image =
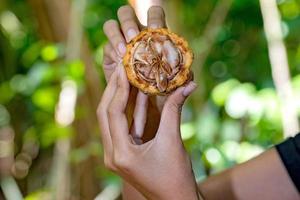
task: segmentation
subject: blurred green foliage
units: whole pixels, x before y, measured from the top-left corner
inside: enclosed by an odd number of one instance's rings
[[[185,144],[193,159],[195,173],[198,179],[202,179],[211,174],[245,161],[260,153],[265,149],[283,140],[279,101],[273,84],[266,42],[260,9],[258,1],[248,0],[235,0],[224,23],[201,73],[199,85],[202,91],[193,95],[200,96],[203,101],[196,107],[190,100],[185,107],[183,115],[182,134]],[[77,83],[79,90],[79,95],[83,94],[86,88],[84,63],[80,60],[68,61],[64,59],[66,51],[64,44],[58,43],[49,43],[41,39],[38,33],[37,22],[27,1],[17,0],[6,0],[0,2],[0,127],[10,124],[16,131],[16,150],[20,149],[22,144],[26,138],[31,138],[40,144],[40,152],[37,160],[33,161],[33,165],[49,155],[56,140],[66,137],[74,137],[74,127],[61,127],[55,121],[54,115],[63,79],[73,80]],[[111,18],[116,18],[117,9],[127,2],[120,0],[89,0],[84,15],[83,25],[101,80],[101,84],[105,83],[101,69],[103,47],[106,41],[102,28],[104,22]],[[282,27],[288,52],[288,56],[292,78],[292,84],[299,103],[300,95],[300,60],[300,2],[295,0],[277,0],[282,16]],[[177,20],[180,25],[180,33],[188,39],[195,52],[200,48],[199,41],[211,12],[218,1],[212,0],[203,1],[188,0],[186,1],[173,1],[181,4]],[[101,157],[102,151],[98,141],[92,141],[81,147],[73,149],[69,158],[75,165],[86,160],[89,156]],[[117,178],[100,166],[96,166],[95,175],[102,183],[114,182]],[[36,199],[35,195],[44,195],[44,185],[40,185],[27,192],[29,199]],[[77,117],[81,116],[86,107],[77,107]],[[37,175],[32,180],[39,182],[40,177],[35,173],[34,168],[28,173]],[[41,188],[41,193],[30,193]],[[192,67],[197,68],[197,63]],[[300,103],[298,107],[300,114]]]

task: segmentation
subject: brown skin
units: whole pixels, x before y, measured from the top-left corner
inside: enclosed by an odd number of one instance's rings
[[[128,6],[124,6],[119,9],[118,14],[122,29],[120,30],[117,22],[111,20],[105,23],[104,30],[110,42],[105,48],[103,66],[108,85],[105,91],[98,109],[98,114],[104,150],[104,162],[107,167],[122,177],[124,181],[123,194],[123,199],[127,200],[164,199],[199,199],[189,158],[182,144],[179,131],[181,107],[185,99],[193,90],[195,86],[192,82],[187,85],[176,90],[167,100],[156,98],[149,99],[146,95],[129,86],[125,73],[121,66],[115,70],[123,55],[118,48],[120,43],[129,42],[135,35],[128,35],[128,30],[132,28],[137,34],[142,26],[139,24],[132,8]],[[198,185],[198,190],[202,192],[205,199],[241,199],[250,200],[254,199],[261,200],[269,199],[276,200],[283,199],[287,200],[300,199],[300,196],[287,173],[276,150],[272,148],[254,159],[219,174],[210,177]],[[166,26],[163,10],[159,7],[151,7],[148,13],[148,26],[158,28]],[[143,141],[148,142],[140,145]],[[185,89],[185,95],[182,94]]]
[[[118,17],[121,26],[121,28],[116,20],[109,20],[104,24],[103,29],[109,41],[109,42],[104,48],[104,53],[103,66],[106,80],[109,81],[110,77],[117,65],[121,62],[125,52],[121,53],[118,46],[126,46],[126,43],[130,42],[144,27],[141,25],[136,16],[133,9],[129,6],[122,6],[118,11]],[[130,93],[129,102],[127,108],[127,115],[129,124],[133,124],[131,132],[137,137],[142,137],[142,141],[148,141],[154,137],[158,127],[162,107],[165,101],[165,97],[158,96],[149,97],[140,91],[138,92],[136,88],[132,87]],[[148,12],[148,26],[154,28],[161,28],[166,27],[164,13],[161,7],[151,7]],[[146,117],[153,120],[150,121],[139,117],[140,111],[144,111],[145,108],[148,112]],[[140,124],[145,124],[146,123],[145,133],[140,132]]]
[[[176,200],[189,199],[194,200],[198,199],[197,187],[188,154],[186,152],[183,145],[180,134],[180,114],[181,108],[185,100],[196,88],[196,84],[192,82],[183,87],[179,88],[168,97],[164,105],[158,130],[154,138],[146,143],[141,144],[132,137],[129,133],[128,121],[125,112],[128,101],[130,90],[130,86],[123,66],[119,65],[113,74],[105,90],[99,105],[98,114],[102,136],[102,140],[105,151],[112,153],[106,159],[106,166],[119,175],[125,180],[140,191],[147,199],[163,200],[172,199]],[[180,188],[180,194],[166,191],[174,191]],[[146,116],[147,112],[142,113]]]
[[[299,193],[298,192],[287,173],[285,168],[277,153],[276,149],[272,148],[257,157],[224,172],[210,177],[198,185],[205,199],[213,200],[226,199],[251,200],[253,199],[258,200],[264,200],[268,199],[277,200],[291,200],[300,199]]]
[[[118,11],[118,17],[121,26],[121,28],[116,20],[108,20],[103,27],[105,33],[108,38],[109,42],[104,48],[104,58],[103,65],[105,77],[108,82],[117,65],[122,59],[125,53],[121,53],[118,47],[122,42],[124,46],[134,38],[144,27],[138,21],[133,9],[129,6],[122,6]],[[157,130],[159,124],[161,111],[165,101],[165,97],[149,97],[141,92],[138,92],[136,88],[132,87],[130,93],[130,95],[126,111],[128,122],[131,126],[131,131],[130,131],[135,138],[141,138],[145,142],[151,140],[154,136]],[[166,27],[165,19],[165,15],[163,11],[160,7],[151,7],[148,12],[148,27],[155,28],[162,28]],[[137,191],[135,196],[132,191],[136,191],[134,188],[124,181],[123,193],[124,199],[139,199],[140,195]],[[111,152],[107,152],[104,147],[104,160],[111,155]],[[147,119],[139,114],[144,112],[147,111],[147,118],[152,120],[145,120]],[[145,123],[145,130],[143,133],[141,130]]]

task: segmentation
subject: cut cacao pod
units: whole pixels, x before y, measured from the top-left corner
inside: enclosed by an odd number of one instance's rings
[[[186,40],[174,33],[173,33],[167,29],[162,28],[160,29],[148,29],[144,30],[131,41],[127,46],[127,51],[124,57],[123,62],[129,82],[136,87],[145,93],[151,95],[166,95],[187,82],[191,77],[191,66],[193,59],[193,54]]]

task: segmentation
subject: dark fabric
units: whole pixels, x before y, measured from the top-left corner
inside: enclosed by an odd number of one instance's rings
[[[283,142],[283,143],[276,145],[276,148],[291,178],[299,192],[300,192],[300,133],[293,138],[290,138]]]

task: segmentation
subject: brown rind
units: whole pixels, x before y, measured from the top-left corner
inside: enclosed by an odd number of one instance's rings
[[[134,86],[138,88],[145,93],[151,95],[165,95],[171,92],[185,83],[190,79],[191,70],[190,70],[193,60],[193,54],[186,40],[176,34],[171,32],[168,29],[162,28],[158,29],[147,29],[140,32],[140,34],[135,37],[127,46],[127,51],[123,59],[123,64],[125,68],[129,82]],[[163,35],[168,35],[172,41],[176,46],[182,52],[184,63],[180,70],[172,80],[168,83],[168,87],[164,93],[161,93],[156,86],[151,85],[146,81],[142,79],[137,76],[133,66],[131,64],[131,59],[134,52],[134,47],[135,43],[141,40],[145,35],[151,33],[159,33]]]

